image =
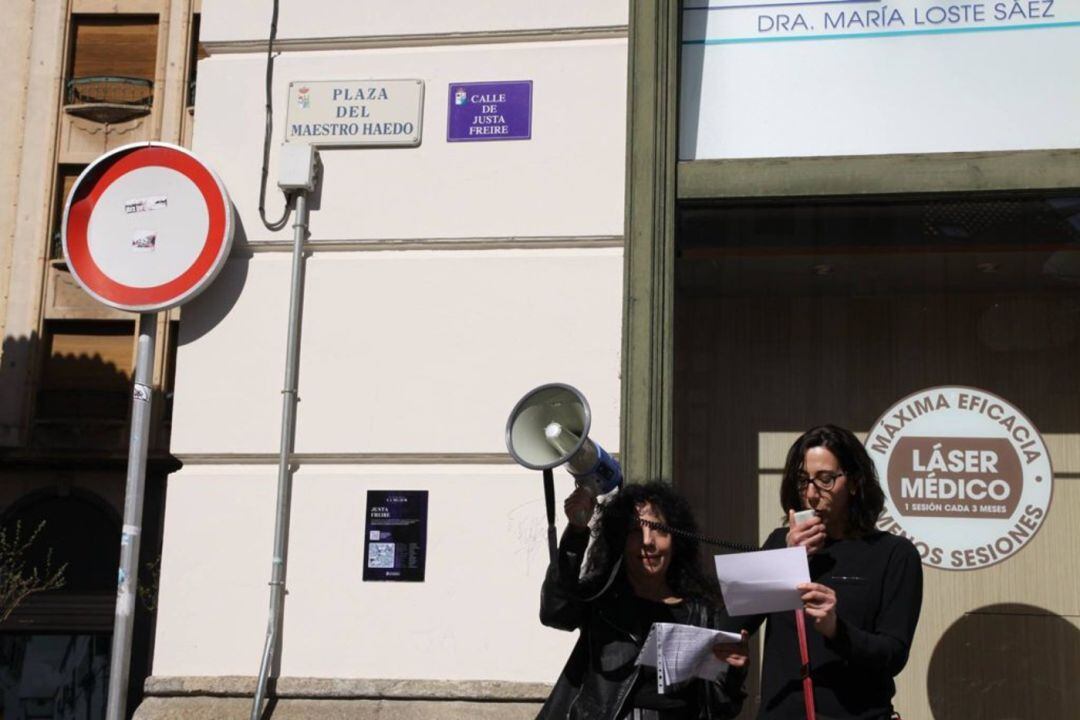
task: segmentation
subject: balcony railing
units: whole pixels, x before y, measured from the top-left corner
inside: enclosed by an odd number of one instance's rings
[[[65,91],[65,108],[68,113],[100,122],[119,122],[147,114],[153,102],[153,82],[147,79],[121,76],[87,76],[67,80]]]
[[[142,78],[115,76],[88,76],[70,79],[67,83],[67,92],[66,103],[70,105],[79,104],[114,104],[148,106],[152,104],[153,90],[153,82]]]

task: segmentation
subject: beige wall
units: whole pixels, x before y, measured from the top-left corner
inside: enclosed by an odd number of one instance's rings
[[[594,437],[618,451],[626,72],[625,3],[465,3],[434,10],[425,3],[324,3],[319,14],[299,2],[282,2],[279,30],[283,48],[274,65],[274,122],[266,214],[278,218],[283,202],[274,184],[290,81],[417,77],[425,82],[422,143],[415,149],[325,149],[321,154],[324,173],[311,216],[300,372],[296,473],[282,675],[300,677],[553,682],[574,636],[542,627],[536,619],[546,548],[541,478],[510,463],[503,440],[506,417],[520,396],[536,385],[557,380],[575,384],[588,395],[594,414]],[[291,226],[274,233],[263,226],[256,209],[262,146],[267,5],[215,1],[204,8],[208,58],[200,63],[193,149],[218,171],[237,208],[237,250],[215,285],[183,310],[172,448],[186,466],[170,478],[155,673],[162,676],[255,675],[265,630],[290,262]],[[427,579],[422,583],[361,582],[366,490],[394,488],[429,490]],[[449,83],[532,80],[532,139],[527,141],[446,143]],[[569,475],[558,473],[560,498],[569,491]],[[529,648],[507,659],[505,647]]]
[[[551,682],[568,654],[573,635],[542,628],[537,619],[540,586],[547,560],[543,500],[539,475],[510,465],[406,466],[341,464],[304,467],[296,474],[291,525],[282,676],[291,677],[532,681]],[[158,676],[256,675],[266,627],[267,584],[273,528],[276,467],[193,466],[170,478],[154,672]],[[426,579],[420,583],[362,582],[366,491],[370,489],[429,490]],[[570,491],[570,477],[560,474],[557,487],[560,497]]]
[[[282,2],[279,9],[278,38],[292,42],[310,42],[318,40],[355,39],[430,35],[419,44],[457,43],[463,40],[459,34],[543,32],[547,31],[572,32],[591,28],[610,27],[625,29],[628,9],[625,0],[602,0],[584,3],[573,0],[553,0],[540,4],[527,2],[498,0],[462,0],[452,4],[432,3],[422,0],[377,0],[359,3],[342,0],[328,0],[320,3],[316,12],[309,4],[298,2]],[[254,42],[265,43],[270,23],[271,6],[258,0],[221,0],[205,3],[205,42],[228,44]]]
[[[7,71],[0,75],[0,95],[8,99],[0,108],[0,136],[9,139],[5,144],[5,151],[0,157],[0,197],[5,198],[0,204],[0,336],[6,323],[6,305],[12,260],[11,250],[13,245],[18,206],[16,202],[19,174],[29,75],[29,63],[32,16],[34,4],[31,0],[19,0],[6,6],[7,20],[0,28],[0,60]]]
[[[535,620],[546,552],[541,476],[505,463],[503,433],[506,417],[516,398],[535,385],[556,379],[572,383],[588,395],[596,419],[591,434],[616,451],[618,434],[618,363],[621,250],[605,249],[362,252],[317,252],[309,259],[304,315],[297,453],[324,457],[332,466],[303,464],[295,482],[283,672],[286,676],[404,678],[551,682],[565,658],[572,635],[544,628]],[[263,630],[276,468],[273,464],[221,467],[213,464],[247,453],[266,464],[277,452],[289,262],[287,253],[257,253],[250,261],[234,259],[211,291],[184,309],[172,449],[187,466],[170,478],[161,611],[154,668],[157,675],[253,675]],[[428,578],[421,584],[362,582],[365,491],[396,488],[429,490]],[[510,661],[497,648],[509,646],[531,648]],[[569,476],[559,471],[559,498],[569,492]],[[448,464],[411,465],[430,456],[443,456]]]
[[[472,251],[316,252],[307,264],[300,388],[303,401],[297,427],[298,453],[504,453],[503,426],[511,406],[527,389],[557,377],[574,384],[589,396],[596,418],[595,433],[613,448],[618,438],[618,323],[596,319],[620,316],[621,254],[618,248],[594,249]],[[172,449],[181,459],[210,454],[277,453],[281,387],[284,364],[284,325],[291,258],[287,253],[258,253],[251,260],[233,259],[210,291],[187,307],[181,329]]]
[[[50,2],[16,6],[19,18],[26,24],[20,27],[9,27],[4,31],[11,34],[10,50],[14,67],[25,69],[14,78],[15,114],[7,116],[9,137],[17,140],[7,169],[14,169],[14,183],[8,196],[15,199],[13,212],[0,217],[5,235],[0,237],[5,247],[0,256],[5,258],[6,287],[3,326],[4,347],[0,367],[0,447],[19,443],[26,420],[28,388],[34,356],[33,345],[37,339],[41,290],[51,204],[51,186],[54,169],[54,140],[62,72],[61,67],[66,8],[63,3]]]
[[[622,228],[625,78],[625,40],[594,40],[435,47],[419,52],[414,48],[399,48],[283,53],[275,63],[274,94],[276,100],[269,169],[268,217],[280,217],[281,199],[274,186],[278,152],[286,121],[285,95],[290,81],[351,78],[417,78],[425,80],[423,143],[416,149],[329,150],[323,153],[324,180],[312,219],[313,237],[320,241],[420,240],[430,242],[447,239],[621,236]],[[214,55],[200,63],[194,148],[212,162],[235,201],[244,235],[248,241],[291,240],[291,227],[270,234],[257,215],[258,173],[262,158],[263,84],[254,82],[265,73],[265,54],[254,53]],[[482,143],[446,142],[448,83],[489,80],[533,80],[533,140]]]

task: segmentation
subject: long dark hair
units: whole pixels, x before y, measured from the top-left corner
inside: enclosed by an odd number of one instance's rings
[[[823,447],[829,450],[837,459],[852,493],[848,506],[847,530],[857,537],[868,534],[873,530],[884,505],[884,496],[879,483],[875,466],[864,446],[851,431],[838,426],[829,424],[812,428],[797,439],[788,452],[780,492],[780,500],[785,513],[789,510],[803,510],[802,500],[798,487],[798,475],[802,472],[806,453],[810,448]]]
[[[637,506],[647,502],[657,511],[665,524],[675,529],[694,534],[698,533],[698,527],[688,502],[665,483],[655,481],[643,484],[626,484],[613,498],[599,505],[597,519],[592,532],[593,541],[586,559],[583,582],[586,587],[597,590],[607,582],[623,555],[628,533],[639,530]],[[665,579],[673,592],[680,597],[720,602],[720,593],[716,581],[702,571],[699,542],[695,538],[679,533],[672,533],[672,556]]]

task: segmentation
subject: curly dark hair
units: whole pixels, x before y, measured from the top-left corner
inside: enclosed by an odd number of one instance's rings
[[[864,446],[851,431],[835,425],[827,424],[810,429],[797,439],[788,452],[781,485],[780,498],[784,511],[804,509],[798,487],[798,474],[802,471],[806,453],[810,448],[825,447],[836,457],[853,491],[848,507],[847,530],[857,537],[866,535],[873,530],[884,505],[884,495],[879,483],[875,466]]]
[[[643,484],[626,484],[614,497],[598,506],[597,520],[592,531],[593,541],[585,562],[583,583],[595,589],[607,582],[623,555],[628,533],[639,528],[637,506],[647,502],[657,511],[666,525],[693,534],[698,534],[698,527],[688,502],[667,483],[654,481]],[[695,538],[679,533],[673,533],[671,562],[665,579],[675,595],[721,603],[718,583],[703,571],[699,542]]]

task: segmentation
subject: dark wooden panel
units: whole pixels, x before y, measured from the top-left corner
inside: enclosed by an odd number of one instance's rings
[[[76,388],[105,388],[126,390],[132,376],[134,347],[133,324],[129,322],[107,322],[50,323],[46,331],[47,355],[43,371],[42,386],[51,389]]]
[[[155,76],[158,29],[156,16],[106,16],[83,16],[73,19],[71,77],[79,77],[108,75],[140,78],[152,81]]]
[[[1076,382],[1075,359],[1080,351],[1080,299],[1073,293],[1030,293],[914,294],[886,297],[763,297],[744,298],[678,297],[677,308],[675,404],[676,480],[707,512],[706,523],[712,533],[755,542],[768,528],[757,528],[758,433],[796,431],[828,421],[864,432],[893,401],[919,389],[942,384],[972,385],[993,391],[1024,410],[1043,433],[1080,433],[1080,385]]]
[[[94,594],[62,594],[53,592],[34,595],[14,610],[11,616],[0,626],[0,630],[30,632],[37,631],[79,633],[108,633],[112,631],[115,614],[116,596],[114,592]]]

